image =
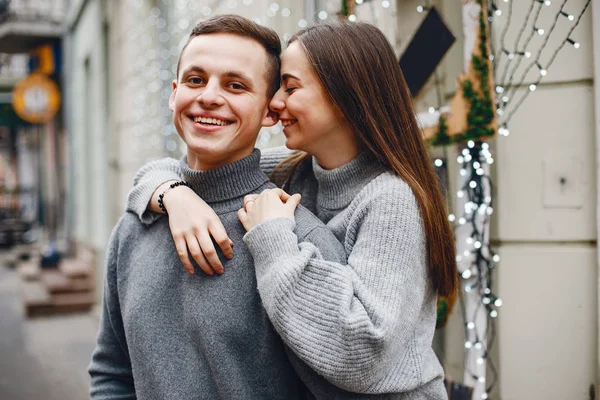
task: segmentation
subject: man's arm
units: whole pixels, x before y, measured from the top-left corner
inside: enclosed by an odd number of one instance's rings
[[[91,377],[90,398],[103,400],[112,399],[127,400],[136,398],[132,369],[125,336],[118,295],[117,282],[118,248],[118,230],[120,222],[112,233],[107,252],[106,269],[102,309],[97,342],[88,371]]]

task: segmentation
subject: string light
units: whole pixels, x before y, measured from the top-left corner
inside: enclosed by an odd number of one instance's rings
[[[535,0],[538,2],[545,5],[545,6],[549,6],[551,5],[551,1],[549,0]]]
[[[545,36],[545,40],[539,48],[535,59],[523,70],[517,84],[512,84],[512,76],[508,82],[503,79],[498,81],[503,83],[502,84],[511,88],[509,96],[514,104],[511,103],[510,111],[503,118],[502,123],[508,123],[512,117],[530,93],[534,91],[541,80],[545,75],[542,71],[548,72],[557,55],[564,46],[569,42],[577,50],[581,45],[570,37],[575,28],[578,26],[583,16],[590,4],[592,0],[587,0],[581,11],[577,16],[563,11],[566,0],[561,5],[560,9],[556,12],[554,20],[549,30]],[[550,37],[560,18],[565,18],[571,21],[575,21],[570,27],[562,43],[556,47],[549,59],[545,62],[544,68],[540,68],[539,60],[542,52],[548,43]],[[522,92],[516,101],[514,99],[517,94],[517,89],[523,85],[528,76],[528,73],[532,67],[537,67],[540,71],[540,75],[538,79],[529,86],[529,91]],[[535,33],[541,34],[540,29],[536,27],[536,19],[533,23]],[[529,25],[527,18],[523,26]],[[538,3],[543,3],[539,0]]]
[[[541,76],[546,76],[547,72],[547,70],[542,67],[539,63],[540,62],[536,62],[536,64],[539,70]]]
[[[381,3],[382,7],[385,8],[389,8],[390,6],[390,2],[387,0],[383,0]]]
[[[536,33],[541,36],[544,35],[544,30],[540,28],[535,27],[533,28]]]
[[[574,48],[577,49],[581,46],[580,45],[579,43],[575,41],[570,38],[567,38],[567,42],[568,42],[573,45]]]
[[[506,49],[502,49],[502,50],[507,56],[509,60],[512,60],[514,57],[514,53],[510,52]]]
[[[429,7],[421,5],[420,5],[418,6],[417,7],[417,12],[422,13],[426,11],[427,10],[429,10]]]
[[[574,16],[565,12],[561,10],[560,13],[562,15],[568,19],[569,21],[573,21],[575,18]]]

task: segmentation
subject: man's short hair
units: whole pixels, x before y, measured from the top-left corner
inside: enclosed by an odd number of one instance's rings
[[[266,71],[267,87],[267,95],[269,99],[273,96],[278,89],[280,84],[280,65],[281,43],[279,38],[276,32],[270,28],[258,24],[248,19],[237,15],[230,14],[214,16],[198,23],[191,32],[188,40],[180,53],[177,65],[177,80],[179,72],[181,56],[191,41],[196,37],[201,35],[223,33],[232,34],[252,39],[259,43],[265,50],[267,54],[267,67]]]

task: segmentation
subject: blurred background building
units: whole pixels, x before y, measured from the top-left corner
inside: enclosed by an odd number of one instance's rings
[[[37,264],[58,255],[68,259],[87,260],[97,291],[84,304],[100,300],[103,275],[103,254],[112,228],[122,213],[135,172],[147,161],[166,156],[181,157],[183,145],[172,125],[167,103],[179,53],[195,23],[214,14],[237,13],[276,30],[284,41],[302,27],[338,18],[345,5],[339,0],[0,0],[0,236],[0,241],[11,251],[33,243],[34,247],[16,251],[17,263],[27,259]],[[494,288],[503,305],[492,319],[494,324],[485,334],[495,341],[484,358],[482,373],[470,374],[466,323],[471,320],[457,307],[435,342],[449,379],[475,387],[474,398],[511,399],[591,399],[600,379],[599,322],[597,161],[600,154],[596,145],[600,132],[600,49],[600,4],[582,0],[502,0],[488,1],[495,67],[500,76],[509,58],[545,50],[539,62],[515,87],[514,98],[530,90],[530,95],[515,111],[503,135],[487,140],[495,161],[489,171],[494,184],[494,211],[489,227],[492,244],[501,259],[493,273]],[[349,18],[372,23],[384,32],[401,58],[432,5],[437,9],[456,40],[414,100],[419,112],[438,111],[457,92],[457,77],[466,69],[464,0],[355,0]],[[450,212],[457,215],[460,167],[455,161],[465,146],[432,147],[432,160],[443,160]],[[29,95],[29,116],[18,115],[13,104],[20,81],[38,73],[57,85],[61,108],[52,114],[54,90]],[[282,145],[285,141],[279,125],[262,131],[257,147]],[[560,47],[550,67],[546,66],[554,50]],[[81,256],[87,250],[97,257]],[[555,36],[547,35],[556,24]]]

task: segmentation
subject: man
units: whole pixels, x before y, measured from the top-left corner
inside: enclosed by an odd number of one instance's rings
[[[180,161],[180,171],[186,183],[210,205],[220,218],[227,232],[236,244],[235,258],[220,257],[226,271],[222,275],[208,276],[197,269],[194,274],[186,273],[181,264],[165,217],[150,226],[143,225],[133,213],[125,213],[113,232],[108,248],[103,308],[97,344],[89,370],[91,377],[91,398],[96,399],[287,399],[304,398],[306,389],[289,363],[281,340],[274,331],[261,304],[257,289],[253,261],[241,238],[245,232],[237,216],[245,195],[275,187],[259,169],[260,153],[254,146],[260,127],[274,125],[278,118],[268,110],[268,103],[278,86],[280,43],[275,32],[241,17],[231,15],[215,17],[197,24],[181,54],[169,104],[177,131],[187,145],[187,156]],[[322,253],[334,260],[344,258],[344,250],[330,231],[302,207],[295,211],[298,240],[317,242]],[[293,198],[285,205],[294,209],[299,198]]]

